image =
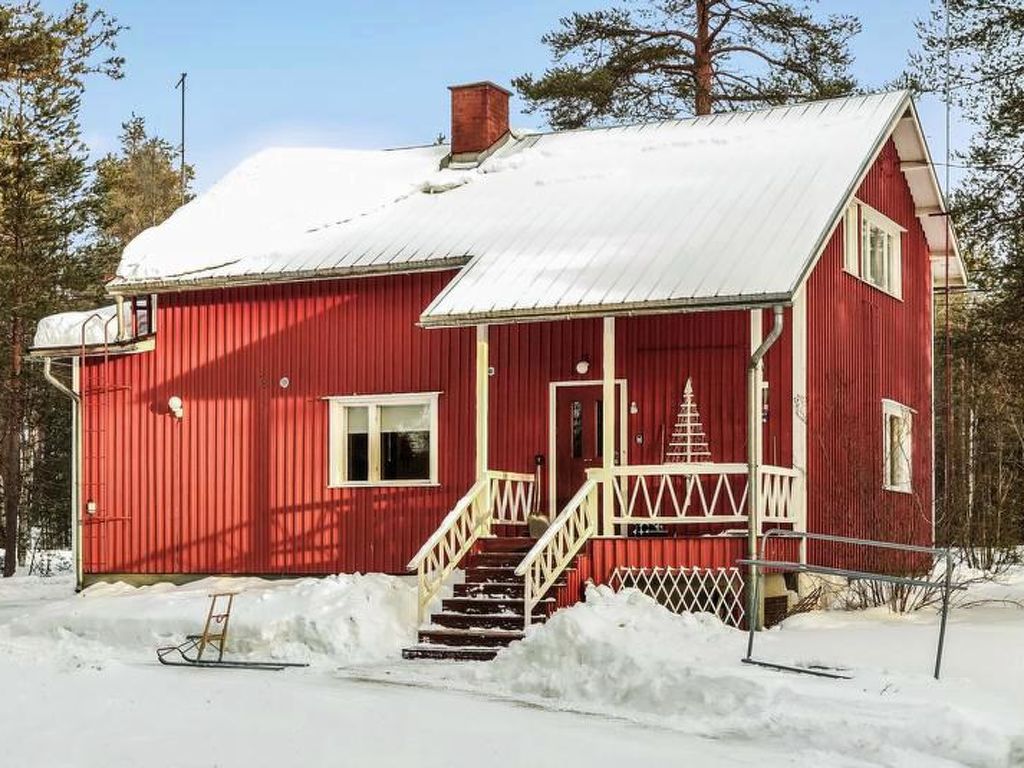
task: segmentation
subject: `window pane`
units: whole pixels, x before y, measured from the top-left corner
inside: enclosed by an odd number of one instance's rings
[[[415,431],[430,430],[430,407],[426,404],[382,406],[380,411],[381,425],[381,430],[385,432],[400,431]]]
[[[582,458],[583,440],[582,411],[582,405],[580,401],[572,401],[570,410],[571,424],[570,430],[571,438],[571,452],[572,458]]]
[[[886,276],[888,272],[886,243],[888,234],[876,226],[868,224],[868,242],[866,272],[867,279],[878,287],[887,288]]]
[[[369,465],[369,442],[368,437],[369,415],[367,406],[346,407],[346,420],[347,424],[346,445],[347,454],[346,477],[347,481],[367,481]]]
[[[380,464],[382,480],[430,480],[430,405],[380,406]]]

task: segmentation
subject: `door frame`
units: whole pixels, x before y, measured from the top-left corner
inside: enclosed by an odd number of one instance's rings
[[[549,518],[553,520],[560,510],[556,508],[557,498],[557,437],[556,433],[557,421],[556,415],[558,387],[602,386],[603,382],[600,378],[587,380],[549,381],[548,450],[548,506]],[[627,426],[628,405],[627,378],[617,378],[614,383],[619,389],[619,412],[617,422],[619,426],[619,465],[623,466],[628,465],[628,452],[629,438]]]

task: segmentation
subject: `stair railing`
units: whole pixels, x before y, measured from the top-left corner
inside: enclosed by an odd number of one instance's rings
[[[418,620],[421,624],[426,617],[428,608],[448,578],[470,551],[479,538],[490,535],[492,523],[526,524],[534,489],[534,476],[530,474],[488,471],[457,503],[408,564],[406,569],[417,572],[418,594]]]
[[[583,485],[559,514],[517,567],[515,574],[524,578],[524,627],[530,626],[534,610],[586,542],[598,532],[599,510],[598,506],[600,482],[590,472]]]

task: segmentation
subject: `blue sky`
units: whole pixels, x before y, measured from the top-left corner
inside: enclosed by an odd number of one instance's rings
[[[448,84],[485,78],[507,85],[510,77],[525,71],[542,72],[549,58],[539,39],[564,13],[604,6],[608,0],[475,0],[380,0],[373,2],[330,0],[92,0],[131,28],[120,37],[119,52],[127,58],[125,79],[114,82],[92,81],[83,106],[84,137],[95,155],[114,149],[120,125],[132,112],[144,116],[152,129],[176,143],[179,129],[178,94],[173,87],[181,71],[188,71],[187,155],[197,168],[198,189],[206,188],[248,154],[269,145],[307,145],[378,147],[426,143],[448,127]],[[856,12],[865,28],[854,44],[857,78],[876,88],[900,73],[909,50],[917,45],[913,19],[926,13],[929,0],[821,0],[820,12]],[[940,160],[943,152],[943,119],[941,105],[928,100],[920,106],[933,155]],[[541,122],[536,115],[513,115],[514,125],[531,128]],[[63,9],[67,2],[44,0],[47,10]],[[953,146],[963,139],[965,129],[958,125]]]

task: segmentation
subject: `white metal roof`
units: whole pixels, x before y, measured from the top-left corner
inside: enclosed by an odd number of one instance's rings
[[[128,245],[111,291],[180,289],[201,285],[295,279],[466,264],[423,314],[424,325],[441,325],[497,319],[787,301],[812,266],[845,204],[891,132],[908,170],[919,160],[928,172],[907,171],[920,210],[943,206],[909,96],[899,91],[773,109],[623,127],[527,135],[507,143],[473,170],[437,170],[447,147],[371,152],[328,150],[278,150],[255,156],[207,193]],[[923,216],[932,251],[943,249],[945,217]]]

